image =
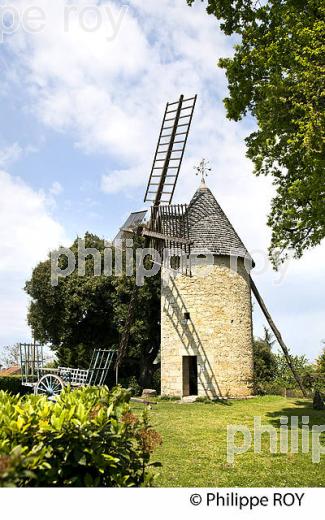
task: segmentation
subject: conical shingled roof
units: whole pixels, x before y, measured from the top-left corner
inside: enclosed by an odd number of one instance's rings
[[[253,262],[249,253],[209,188],[202,181],[201,185],[194,195],[188,207],[189,231],[189,236],[193,243],[192,250],[194,253],[207,252],[218,255],[235,256],[246,259]]]

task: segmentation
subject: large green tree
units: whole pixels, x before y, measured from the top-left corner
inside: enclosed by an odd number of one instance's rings
[[[228,82],[229,96],[224,100],[228,118],[238,121],[249,113],[256,118],[258,128],[246,138],[248,156],[254,162],[256,174],[272,175],[276,191],[268,221],[272,229],[270,252],[273,259],[284,260],[290,249],[294,251],[296,257],[300,257],[306,249],[319,244],[325,235],[325,140],[324,136],[325,120],[325,5],[324,0],[208,0],[207,11],[221,21],[220,26],[226,35],[238,35],[238,42],[235,46],[233,58],[220,58],[219,65],[225,69]],[[195,0],[187,0],[191,6]]]
[[[104,252],[108,250],[103,240],[87,232],[84,239],[85,248],[93,248],[100,252],[101,260],[101,276],[94,276],[94,258],[89,255],[85,260],[85,276],[78,275],[78,240],[75,241],[70,249],[76,258],[76,269],[68,276],[60,278],[56,287],[51,282],[51,259],[41,262],[33,271],[31,279],[26,283],[25,290],[31,298],[28,320],[37,341],[51,344],[61,365],[88,367],[93,348],[117,347],[128,312],[128,305],[135,282],[135,276],[126,276],[124,268],[122,276],[109,276],[104,273]],[[136,308],[131,330],[127,355],[121,367],[120,376],[125,377],[135,376],[142,386],[150,385],[153,371],[153,363],[159,351],[160,341],[160,277],[146,278],[144,285],[138,288]],[[67,267],[67,259],[63,254],[59,260],[60,269]],[[115,251],[113,247],[112,251],[114,264]]]

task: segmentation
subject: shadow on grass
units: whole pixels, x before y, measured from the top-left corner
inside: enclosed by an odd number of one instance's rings
[[[280,417],[288,417],[288,424],[289,430],[291,423],[291,417],[298,417],[298,427],[301,428],[303,423],[302,422],[302,417],[309,416],[309,426],[311,429],[313,425],[321,425],[325,424],[325,410],[314,410],[313,408],[312,401],[306,400],[296,400],[294,403],[295,407],[291,407],[285,408],[272,412],[266,413],[266,416],[270,418],[270,423],[276,427],[280,427]]]
[[[210,400],[210,404],[219,405],[228,406],[232,406],[233,403],[229,400],[220,398],[218,399],[216,399]]]

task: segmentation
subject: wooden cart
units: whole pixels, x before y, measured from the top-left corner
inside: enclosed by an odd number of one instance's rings
[[[113,361],[115,351],[107,349],[95,349],[88,369],[72,368],[68,367],[48,368],[44,367],[44,353],[42,345],[32,344],[20,344],[20,354],[22,385],[33,389],[35,394],[45,395],[50,398],[54,398],[59,395],[65,386],[70,385],[71,387],[92,386],[101,386],[105,384],[106,378]]]

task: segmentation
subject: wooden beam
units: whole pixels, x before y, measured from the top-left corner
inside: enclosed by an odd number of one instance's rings
[[[170,236],[155,232],[144,228],[142,232],[143,236],[165,240],[170,242],[174,242],[176,243],[189,245],[193,243],[188,239],[180,238],[181,237]]]
[[[289,367],[296,381],[302,392],[304,397],[307,397],[307,394],[300,377],[295,368],[290,355],[288,349],[283,340],[280,332],[276,326],[266,306],[264,301],[261,296],[252,278],[250,276],[250,280],[252,291],[257,301],[260,306],[262,311],[268,322],[270,327],[283,351],[285,357]]]

